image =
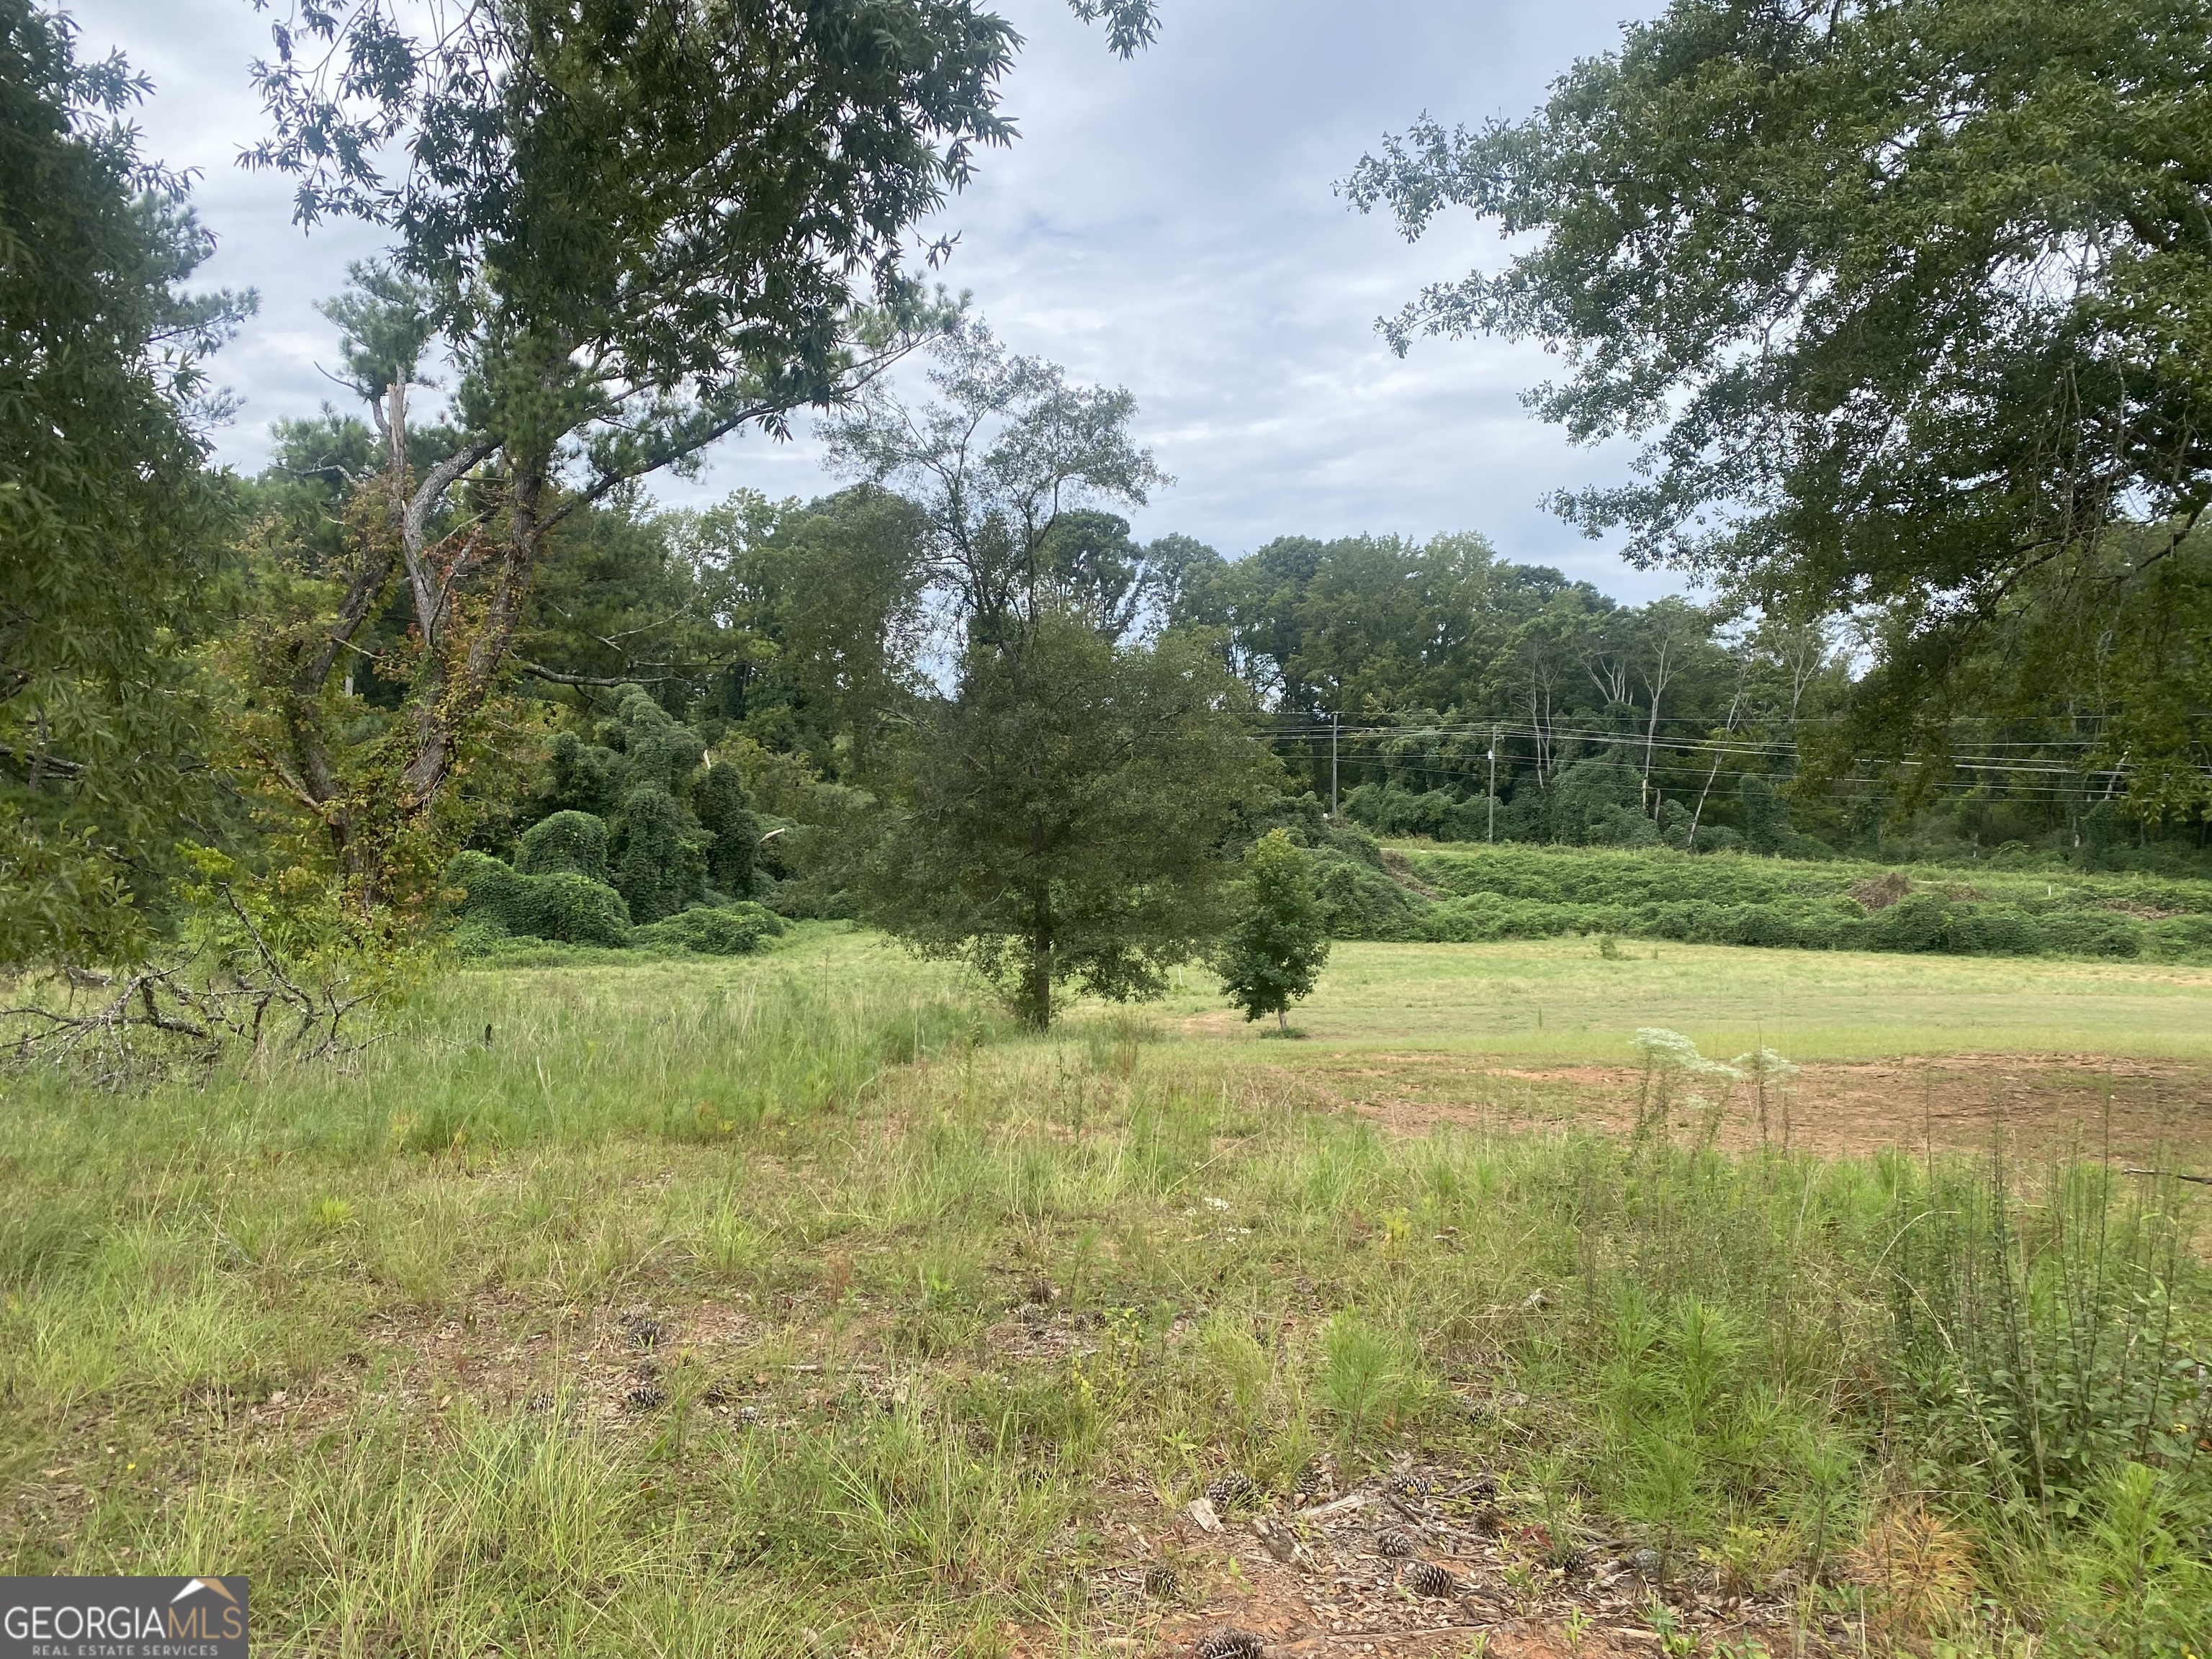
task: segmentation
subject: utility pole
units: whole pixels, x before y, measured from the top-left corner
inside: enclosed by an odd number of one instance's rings
[[[1331,798],[1330,817],[1333,823],[1338,820],[1338,735],[1340,715],[1333,711],[1331,734]]]
[[[1486,844],[1494,844],[1495,799],[1495,777],[1497,754],[1498,728],[1494,724],[1488,752],[1489,772],[1486,800],[1487,816]]]

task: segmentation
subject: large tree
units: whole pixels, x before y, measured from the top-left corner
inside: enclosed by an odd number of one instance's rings
[[[887,745],[874,779],[881,809],[872,826],[852,825],[854,844],[868,848],[849,878],[864,915],[927,953],[963,957],[1000,984],[1023,1018],[1041,1028],[1051,1021],[1056,986],[1070,982],[1115,999],[1157,993],[1167,967],[1195,954],[1220,927],[1227,839],[1240,809],[1255,804],[1274,766],[1247,732],[1248,698],[1206,641],[1173,633],[1154,639],[1154,563],[1105,506],[1142,503],[1164,475],[1130,431],[1135,404],[1126,390],[1072,386],[1058,366],[1009,354],[977,324],[967,323],[938,348],[929,402],[915,405],[877,387],[830,429],[834,457],[873,485],[902,489],[925,520],[930,592],[954,658],[951,687],[919,702],[904,740]]]
[[[1563,510],[1590,531],[1625,530],[1630,558],[1710,576],[1776,612],[1877,612],[1883,658],[1859,738],[1942,748],[1954,707],[1939,693],[1962,663],[2035,664],[2006,694],[2013,704],[2050,703],[2055,684],[2097,704],[2087,731],[2110,763],[2128,753],[2155,810],[2200,808],[2212,793],[2203,763],[2203,640],[2160,619],[2204,614],[2212,572],[2192,531],[2212,495],[2212,15],[2204,0],[2053,5],[2037,0],[1676,0],[1659,20],[1631,27],[1617,51],[1578,63],[1533,117],[1451,132],[1428,120],[1362,161],[1347,186],[1358,206],[1390,208],[1410,238],[1450,205],[1469,206],[1526,245],[1499,270],[1431,287],[1386,327],[1400,349],[1421,331],[1536,337],[1563,354],[1567,373],[1530,394],[1533,406],[1583,442],[1631,435],[1645,444],[1634,482],[1564,497]]]
[[[222,484],[204,470],[199,418],[210,410],[200,361],[251,304],[251,295],[179,296],[176,289],[212,246],[186,206],[180,181],[143,158],[124,112],[149,89],[118,58],[79,64],[70,23],[20,0],[0,0],[0,963],[128,954],[139,939],[137,906],[178,834],[194,740],[186,654],[204,631],[227,522]]]
[[[702,730],[723,720],[768,749],[800,754],[821,775],[836,780],[863,771],[871,746],[910,703],[921,678],[915,666],[927,635],[922,601],[927,567],[926,520],[912,502],[863,484],[803,506],[740,491],[714,508],[675,516],[672,539],[691,564],[702,596],[729,633],[729,652],[712,683]]]
[[[1099,504],[1143,505],[1152,489],[1171,482],[1129,433],[1135,402],[1126,388],[1071,386],[1059,365],[1008,352],[979,321],[964,320],[938,346],[927,379],[935,396],[918,406],[878,382],[828,428],[833,465],[878,486],[899,491],[921,508],[928,520],[933,580],[966,628],[981,638],[1015,629],[1040,610],[1081,610],[1109,632],[1120,633],[1137,621],[1144,577],[1125,534],[1100,533],[1115,520],[1097,512]]]
[[[272,653],[269,697],[283,709],[270,776],[322,823],[335,850],[373,889],[380,849],[431,817],[509,662],[550,539],[574,514],[750,424],[779,432],[793,410],[843,398],[930,332],[942,316],[915,280],[913,228],[969,175],[975,150],[1011,137],[996,93],[1017,40],[1004,20],[962,0],[759,0],[639,6],[626,0],[477,0],[431,15],[428,33],[397,0],[303,3],[274,28],[275,57],[254,68],[275,131],[246,160],[295,176],[301,222],[347,215],[386,228],[395,240],[390,262],[364,270],[332,314],[346,332],[346,368],[376,421],[386,453],[324,606]],[[416,655],[405,689],[406,732],[386,736],[367,789],[340,752],[347,721],[332,693],[354,638],[397,580],[411,612]],[[450,429],[430,458],[410,441],[411,394],[434,364],[451,373]],[[1076,0],[1125,55],[1150,37],[1146,0]]]

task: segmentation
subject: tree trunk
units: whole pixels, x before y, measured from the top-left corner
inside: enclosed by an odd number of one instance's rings
[[[1276,1010],[1279,1025],[1279,1033],[1287,1036],[1286,1005],[1279,1005]]]
[[[1052,1013],[1052,933],[1048,920],[1035,928],[1030,944],[1030,1015],[1036,1030],[1043,1030],[1049,1029]]]
[[[444,617],[447,597],[442,586],[427,605],[418,597],[418,614],[429,614],[438,629],[435,640],[426,637],[416,693],[416,752],[403,774],[410,816],[426,811],[451,772],[466,726],[483,706],[520,625],[544,533],[541,519],[549,459],[533,458],[515,466],[510,489],[508,527],[492,584],[489,605],[457,669],[445,658]],[[410,576],[425,566],[418,556],[410,559]],[[417,579],[418,595],[426,585]]]
[[[1722,753],[1717,750],[1708,779],[1701,792],[1690,821],[1685,848],[1686,852],[1694,853],[1695,840],[1701,823],[1703,811],[1722,763]],[[1731,736],[1744,692],[1744,678],[1740,673],[1738,684],[1724,725],[1723,737]]]

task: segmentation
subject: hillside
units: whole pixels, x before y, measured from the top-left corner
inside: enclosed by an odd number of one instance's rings
[[[1324,890],[1338,937],[1442,942],[1533,939],[1577,933],[1712,944],[1978,955],[2046,955],[2182,961],[2212,958],[2212,882],[2136,875],[2098,875],[1794,860],[1735,854],[1692,856],[1668,850],[1620,851],[1515,845],[1463,848],[1401,842],[1379,849],[1379,868],[1334,849],[1325,854]]]

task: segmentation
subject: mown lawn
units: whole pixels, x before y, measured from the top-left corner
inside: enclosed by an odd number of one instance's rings
[[[1710,1651],[2175,1652],[2205,1638],[2212,1465],[2198,1358],[2212,1346],[2193,1189],[2087,1168],[1993,1170],[1987,1159],[1728,1155],[1661,1103],[1638,1133],[1447,1128],[1402,1136],[1316,1103],[1273,1063],[1297,1044],[1226,1043],[1182,1030],[1202,998],[1127,1017],[1085,1008],[1048,1038],[1017,1036],[955,978],[841,929],[809,928],[766,960],[467,973],[438,988],[353,1074],[240,1074],[123,1098],[15,1077],[0,1099],[0,1547],[9,1571],[249,1572],[263,1651],[301,1654],[1073,1655],[1179,1650],[1219,1620],[1382,1654]],[[1526,985],[1591,1053],[1674,1009],[1697,1032],[1762,1028],[1769,1006],[1795,1008],[1802,1029],[1905,1042],[1948,1020],[1869,969],[1826,1010],[1785,952],[1662,951],[1656,963],[1544,946],[1344,948],[1304,1024],[1338,1035],[1387,1018],[1448,1033]],[[2177,976],[2126,989],[2063,965],[1942,963],[1925,996],[2128,1000],[2143,1035],[2203,994]],[[1304,1553],[1274,1563],[1248,1530],[1203,1531],[1185,1506],[1231,1471]],[[1469,1591],[1455,1607],[1419,1601],[1375,1540],[1385,1502]],[[1370,1506],[1292,1522],[1336,1493]]]
[[[1336,944],[1320,989],[1297,1010],[1297,1024],[1320,1047],[1450,1048],[1517,1060],[1621,1063],[1634,1028],[1656,1024],[1685,1031],[1709,1054],[1732,1054],[1764,1042],[1801,1060],[1995,1052],[2212,1059],[2212,968],[2033,958],[1960,957],[1619,941],[1610,960],[1591,938],[1490,944]],[[1273,1042],[1222,1011],[1209,980],[1194,970],[1165,1011],[1214,1035]]]

